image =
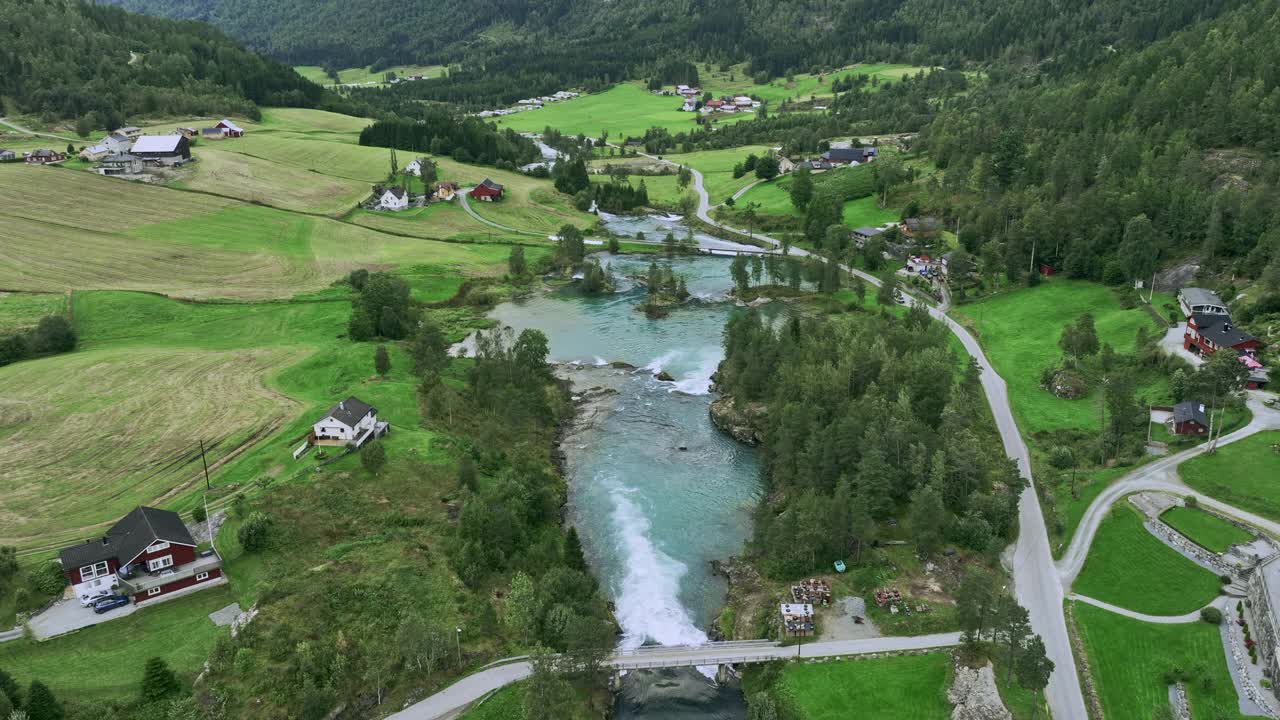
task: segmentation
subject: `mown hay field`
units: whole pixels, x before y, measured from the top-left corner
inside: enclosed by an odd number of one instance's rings
[[[0,292],[0,336],[34,327],[43,316],[64,314],[67,309],[67,296],[60,293],[22,293]]]
[[[370,186],[367,182],[337,177],[271,161],[245,154],[205,145],[193,151],[199,161],[176,187],[203,191],[294,211],[339,216],[349,211],[370,194]]]

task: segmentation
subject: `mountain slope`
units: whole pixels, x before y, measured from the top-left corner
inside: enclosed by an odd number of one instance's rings
[[[257,104],[318,106],[327,93],[283,65],[244,49],[217,30],[198,23],[173,21],[133,14],[114,7],[50,0],[0,0],[0,86],[0,96],[6,100],[8,111],[62,118],[85,117],[92,113],[91,126],[116,127],[124,117],[138,115],[239,113],[255,117]]]

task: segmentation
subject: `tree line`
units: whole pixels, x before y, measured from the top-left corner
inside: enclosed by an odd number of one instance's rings
[[[362,130],[359,139],[361,145],[393,148],[453,157],[458,162],[490,165],[509,170],[539,159],[541,155],[533,141],[510,129],[500,130],[476,118],[460,117],[441,108],[432,108],[423,113],[419,119],[385,119],[376,121]]]
[[[77,343],[77,334],[68,319],[61,315],[49,315],[41,318],[35,327],[0,336],[0,366],[39,356],[73,351]]]

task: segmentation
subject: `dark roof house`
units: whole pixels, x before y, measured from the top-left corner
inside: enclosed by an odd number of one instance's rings
[[[1174,406],[1170,416],[1166,422],[1169,432],[1175,435],[1198,435],[1206,433],[1209,425],[1204,405],[1198,401],[1189,400],[1178,403]]]
[[[858,148],[833,148],[822,154],[822,159],[833,163],[848,164],[855,162],[862,163],[877,156],[877,149],[870,147],[860,147]]]
[[[1189,317],[1184,337],[1184,347],[1189,350],[1194,348],[1205,354],[1210,354],[1221,348],[1231,348],[1237,350],[1258,350],[1262,345],[1258,339],[1235,326],[1229,316],[1216,314],[1194,313]]]

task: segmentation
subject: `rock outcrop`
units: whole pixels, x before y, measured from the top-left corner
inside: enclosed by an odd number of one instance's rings
[[[948,699],[953,705],[952,720],[1012,720],[1012,715],[1005,707],[998,691],[992,667],[989,663],[982,667],[975,669],[960,665],[956,667],[954,682],[948,693]]]
[[[711,419],[718,429],[730,435],[739,441],[754,446],[762,442],[759,432],[767,408],[762,402],[739,404],[732,397],[723,396],[711,403],[710,408]]]

